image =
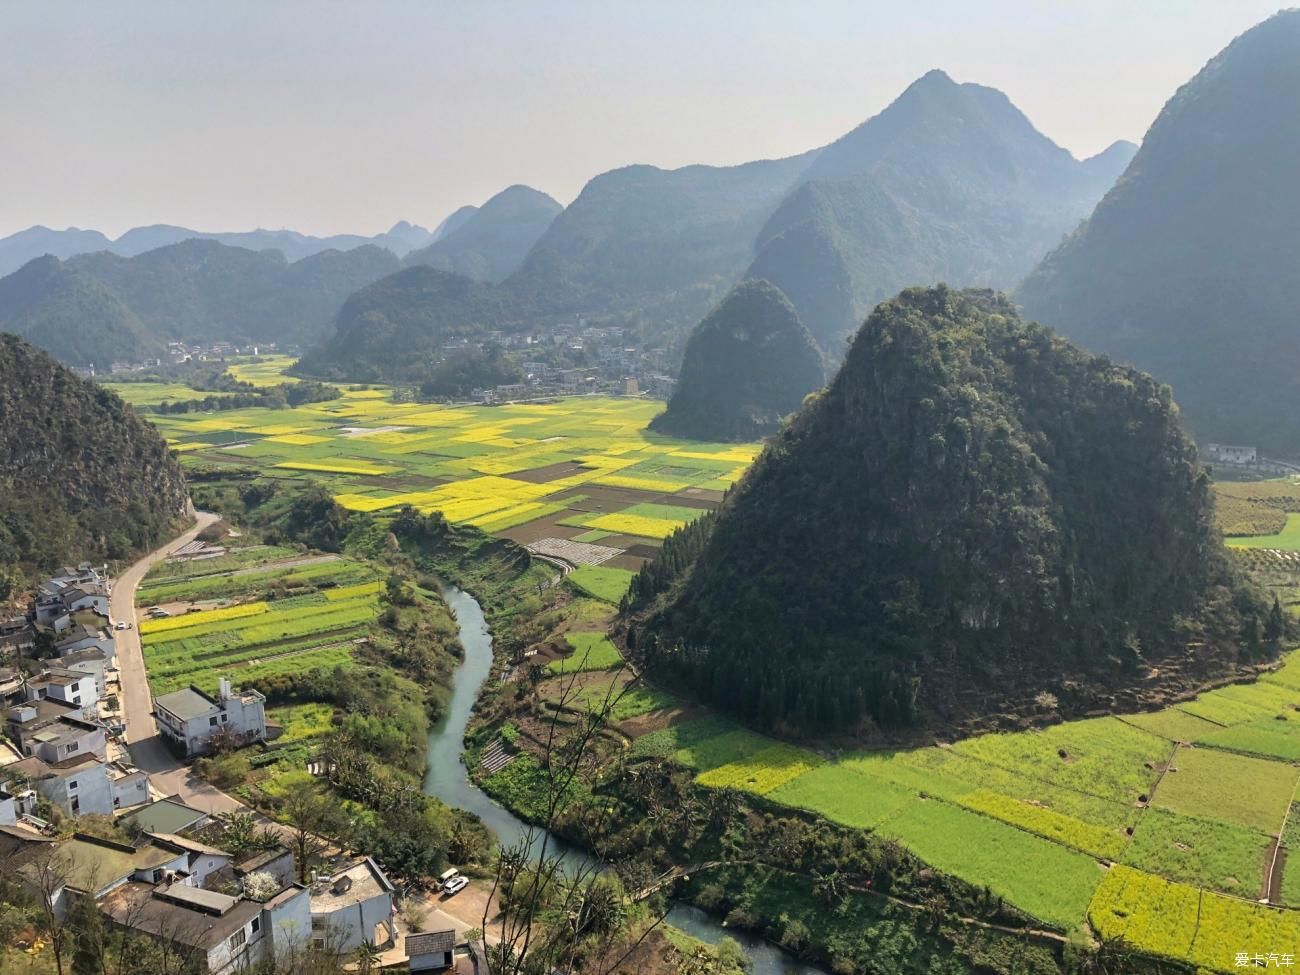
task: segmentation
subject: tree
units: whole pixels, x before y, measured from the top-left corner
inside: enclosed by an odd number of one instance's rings
[[[63,917],[68,907],[68,899],[74,896],[67,889],[67,873],[59,844],[49,843],[41,846],[24,856],[18,868],[35,898],[40,928],[47,940],[54,956],[56,975],[65,975],[66,958],[75,944],[73,927],[63,923]]]
[[[296,859],[299,883],[307,883],[311,862],[329,845],[324,836],[339,826],[339,816],[336,805],[312,782],[296,781],[290,785],[279,802],[279,811],[291,829],[291,843]]]
[[[356,963],[356,971],[361,975],[369,975],[378,963],[383,954],[380,948],[371,940],[365,940],[355,949],[353,956]]]

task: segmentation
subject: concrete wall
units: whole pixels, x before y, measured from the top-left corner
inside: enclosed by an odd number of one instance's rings
[[[111,815],[113,811],[113,792],[105,768],[102,764],[88,764],[62,777],[43,779],[35,783],[36,788],[52,802],[70,814],[77,815],[96,814]],[[72,801],[74,797],[79,800],[75,810]]]
[[[208,972],[212,975],[224,975],[228,972],[240,971],[257,964],[263,959],[265,947],[269,940],[265,936],[265,924],[260,914],[256,919],[258,930],[254,933],[252,920],[243,927],[245,942],[236,948],[231,946],[232,935],[210,950],[208,954]]]
[[[287,957],[305,949],[311,939],[311,917],[309,891],[305,888],[300,888],[296,896],[286,900],[274,909],[263,911],[264,922],[268,927],[270,942],[267,953],[282,965]]]
[[[139,771],[110,780],[113,796],[114,808],[119,810],[147,802],[149,798],[149,781],[147,773],[140,771]]]
[[[322,921],[332,930],[336,944],[330,945],[341,953],[350,953],[363,942],[376,940],[376,926],[381,923],[389,923],[392,912],[392,895],[385,892],[364,901],[327,913],[312,912],[312,921]]]

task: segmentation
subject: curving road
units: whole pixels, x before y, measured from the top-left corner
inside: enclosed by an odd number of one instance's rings
[[[218,520],[219,516],[211,512],[193,511],[197,523],[183,534],[138,560],[116,578],[110,598],[110,615],[114,621],[130,621],[131,629],[116,631],[116,657],[120,675],[125,741],[135,764],[150,774],[153,787],[164,795],[179,795],[187,804],[211,813],[245,808],[241,803],[192,775],[187,767],[169,752],[159,735],[153,715],[153,704],[144,664],[135,612],[135,594],[139,584],[152,566],[195,538],[198,533]]]
[[[191,511],[197,522],[186,532],[132,564],[115,579],[110,598],[110,616],[115,621],[131,621],[132,628],[115,632],[117,665],[120,671],[123,720],[126,728],[124,738],[135,765],[149,773],[152,787],[166,797],[176,795],[186,804],[209,813],[236,811],[252,812],[259,822],[282,833],[285,828],[192,774],[186,765],[175,758],[163,743],[153,716],[153,703],[143,659],[135,611],[135,592],[150,567],[193,539],[199,532],[220,519],[212,512]],[[459,937],[480,923],[487,892],[477,882],[452,901],[425,892],[413,896],[417,908],[426,914],[425,926],[454,927]],[[385,954],[394,961],[405,960],[404,922],[399,921],[400,936],[397,945]]]

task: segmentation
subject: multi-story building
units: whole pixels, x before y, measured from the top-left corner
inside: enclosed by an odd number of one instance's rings
[[[187,759],[210,751],[213,736],[228,736],[233,744],[242,745],[266,739],[265,697],[255,690],[232,692],[229,680],[221,679],[218,697],[214,698],[194,686],[155,698],[155,714],[161,734]]]

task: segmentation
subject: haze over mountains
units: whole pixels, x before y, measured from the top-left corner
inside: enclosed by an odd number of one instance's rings
[[[65,258],[87,253],[105,251],[125,257],[132,257],[150,250],[191,239],[205,239],[251,250],[278,249],[289,263],[330,249],[344,251],[367,245],[383,247],[400,257],[433,241],[438,234],[402,220],[385,233],[369,237],[358,235],[311,236],[288,230],[257,230],[245,232],[211,233],[167,225],[155,225],[132,228],[113,241],[98,231],[69,228],[63,231],[37,226],[0,239],[0,275],[11,273],[32,259],[46,255]]]
[[[20,335],[52,352],[66,364],[107,366],[114,361],[137,361],[163,353],[167,339],[207,345],[215,341],[246,342],[312,343],[329,328],[346,296],[401,266],[392,252],[370,245],[346,251],[325,250],[291,264],[276,250],[251,251],[210,240],[190,239],[127,258],[103,251],[68,258],[42,257],[0,280],[0,329]]]
[[[830,145],[788,158],[727,167],[689,166],[674,171],[635,165],[599,175],[545,229],[515,271],[502,280],[488,321],[481,301],[470,310],[372,308],[372,339],[359,338],[357,317],[341,320],[350,336],[326,343],[310,360],[324,375],[348,376],[349,352],[374,343],[396,342],[395,349],[367,353],[360,376],[378,359],[398,360],[400,348],[429,347],[424,331],[451,322],[506,329],[576,316],[629,326],[647,343],[683,349],[690,330],[740,279],[766,278],[788,294],[801,318],[833,361],[842,353],[842,339],[880,296],[912,282],[937,280],[1011,287],[1090,210],[1130,158],[1134,146],[1119,142],[1103,155],[1082,163],[1040,134],[1004,96],[991,89],[955,83],[941,72],[931,72],[914,84],[884,112]],[[477,255],[457,264],[458,240],[468,237],[477,215],[422,253],[444,255],[437,266],[491,281]]]
[[[420,264],[465,275],[475,280],[497,283],[513,272],[563,208],[559,203],[544,193],[522,185],[514,185],[494,196],[479,208],[461,208],[444,222],[441,235],[431,243],[406,255],[404,263],[408,266]]]
[[[1081,162],[1040,133],[1001,91],[973,84],[959,84],[937,69],[918,80],[882,112],[821,151],[801,175],[798,186],[769,217],[757,237],[750,276],[767,278],[788,294],[804,322],[834,359],[840,357],[843,342],[875,304],[909,284],[936,281],[1007,288],[1019,281],[1111,185],[1137,148],[1121,141],[1097,157]]]
[[[1257,445],[1294,454],[1300,445],[1300,205],[1296,174],[1300,165],[1300,11],[1284,11],[1239,37],[1171,98],[1147,134],[1139,153],[1087,222],[1025,281],[1018,295],[1028,311],[1086,347],[1138,365],[1173,386],[1197,437]]]

